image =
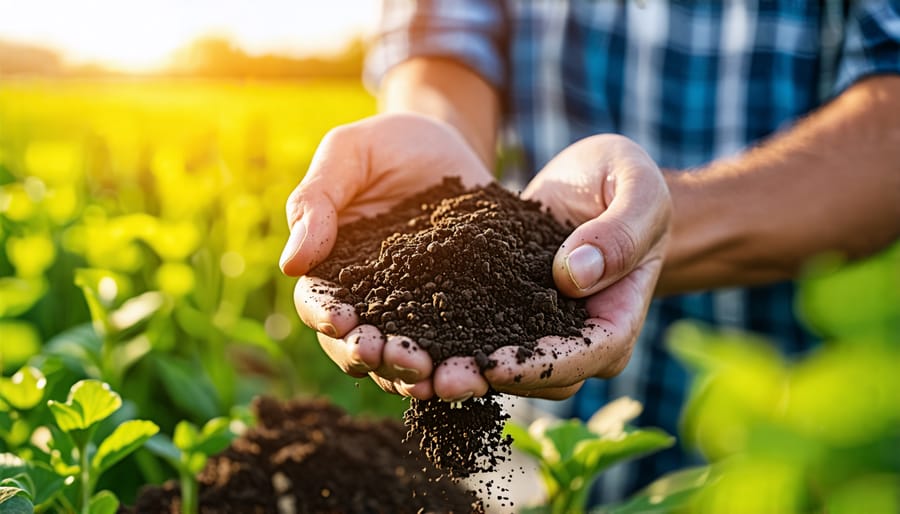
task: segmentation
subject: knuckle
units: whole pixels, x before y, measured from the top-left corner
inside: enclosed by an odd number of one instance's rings
[[[640,258],[639,254],[641,246],[633,228],[623,221],[616,219],[611,219],[612,229],[607,232],[612,236],[611,243],[606,250],[607,254],[605,258],[612,269],[625,271],[631,269],[639,262]]]

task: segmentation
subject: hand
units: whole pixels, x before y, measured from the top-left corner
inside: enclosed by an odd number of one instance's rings
[[[493,178],[459,133],[448,125],[426,117],[407,114],[377,115],[333,130],[320,143],[305,177],[289,197],[286,208],[291,233],[280,260],[281,269],[290,276],[301,276],[295,290],[295,305],[302,320],[317,331],[321,347],[339,367],[349,374],[359,377],[369,374],[386,391],[426,398],[433,394],[431,379],[433,364],[426,351],[410,351],[409,339],[398,336],[386,337],[373,325],[361,325],[352,305],[343,304],[330,308],[336,286],[319,279],[303,275],[328,256],[334,245],[339,225],[364,217],[382,213],[401,200],[440,183],[444,177],[459,176],[464,186],[470,188],[489,183]]]
[[[662,175],[652,159],[638,146],[626,138],[613,135],[598,135],[576,142],[553,159],[530,183],[522,196],[540,201],[557,219],[578,225],[556,254],[553,264],[553,276],[558,289],[567,296],[585,298],[589,316],[582,333],[592,344],[556,337],[545,337],[537,343],[543,350],[521,364],[515,363],[516,346],[501,347],[490,356],[499,364],[485,373],[485,378],[496,390],[518,395],[560,399],[573,395],[587,377],[609,378],[621,372],[627,363],[647,312],[661,268],[670,227],[671,199]],[[456,388],[451,393],[484,387],[478,381],[464,377],[435,376],[435,388],[441,387],[445,380]],[[540,376],[552,363],[553,368],[549,378]]]

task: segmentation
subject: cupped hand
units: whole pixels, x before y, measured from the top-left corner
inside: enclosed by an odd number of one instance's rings
[[[373,325],[361,325],[352,305],[336,303],[333,293],[338,286],[305,274],[329,255],[337,237],[338,226],[362,217],[377,215],[404,199],[442,182],[443,178],[457,176],[466,188],[484,185],[494,180],[490,173],[457,131],[449,125],[427,117],[409,114],[384,114],[332,129],[321,142],[303,179],[289,197],[286,208],[290,235],[280,260],[280,267],[287,275],[300,277],[295,290],[295,306],[302,320],[317,331],[320,343],[327,354],[344,372],[359,377],[369,374],[384,390],[425,399],[434,395],[432,380],[433,364],[427,352],[418,349],[414,342],[401,336],[385,336]],[[472,367],[468,361],[456,359],[454,368]],[[485,379],[476,373],[479,387],[486,391]]]
[[[537,345],[543,350],[521,364],[516,362],[516,346],[501,347],[490,356],[499,364],[485,372],[486,379],[495,390],[517,395],[561,399],[574,394],[586,378],[594,377],[608,378],[620,373],[627,363],[647,312],[661,268],[670,227],[671,201],[663,176],[651,158],[637,145],[625,137],[614,135],[597,135],[574,143],[554,158],[530,183],[522,196],[540,201],[560,221],[573,223],[577,227],[561,246],[553,260],[553,276],[558,289],[567,296],[585,299],[589,317],[582,332],[583,338],[544,337]],[[436,373],[433,384],[439,389],[447,378]]]

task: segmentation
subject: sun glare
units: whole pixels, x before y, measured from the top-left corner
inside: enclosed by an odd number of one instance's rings
[[[377,21],[377,0],[261,0],[256,2],[213,0],[133,0],[126,2],[119,0],[0,0],[0,39],[47,46],[59,51],[69,62],[80,63],[93,62],[128,71],[150,70],[166,63],[172,52],[202,36],[217,35],[229,37],[251,53],[280,52],[296,55],[339,51],[354,37],[370,31]]]

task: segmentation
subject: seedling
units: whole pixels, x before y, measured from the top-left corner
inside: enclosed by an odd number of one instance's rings
[[[114,513],[120,503],[111,491],[93,492],[99,476],[113,465],[140,447],[160,429],[155,423],[143,420],[132,420],[122,423],[107,437],[101,441],[93,441],[97,426],[121,407],[122,403],[121,397],[110,389],[108,384],[95,380],[82,380],[72,386],[65,404],[51,400],[47,402],[57,424],[52,443],[51,461],[57,474],[75,477],[80,494],[76,500],[76,510],[84,514]]]
[[[198,510],[198,485],[196,477],[205,466],[209,456],[221,452],[228,446],[235,435],[230,428],[231,420],[224,417],[210,419],[201,429],[187,421],[181,421],[176,427],[172,441],[162,435],[153,438],[148,444],[149,449],[169,462],[178,471],[181,490],[181,514],[195,514]]]
[[[541,418],[533,422],[527,429],[514,423],[507,423],[506,432],[513,437],[513,446],[538,460],[541,475],[548,497],[546,506],[536,509],[534,513],[571,514],[584,513],[590,485],[597,474],[614,464],[671,446],[675,439],[659,429],[636,429],[626,426],[627,422],[635,418],[641,411],[641,404],[628,398],[621,398],[601,408],[586,424],[578,420],[552,421],[546,418]]]

